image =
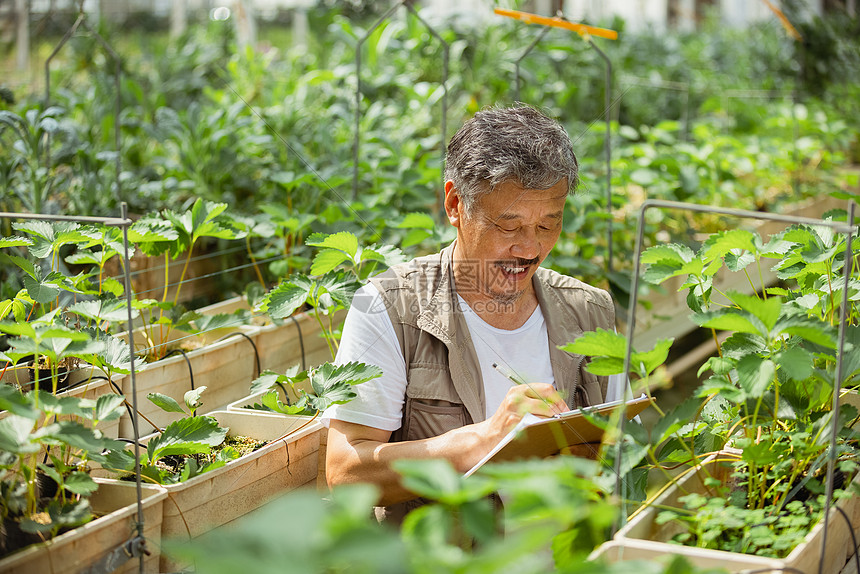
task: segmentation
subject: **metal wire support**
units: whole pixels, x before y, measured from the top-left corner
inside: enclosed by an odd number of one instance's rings
[[[111,56],[114,62],[115,115],[114,126],[116,156],[115,161],[115,174],[116,196],[120,202],[124,200],[121,189],[121,82],[121,60],[118,54],[104,38],[87,23],[83,6],[84,2],[81,0],[79,6],[79,16],[47,58],[45,62],[45,88],[43,104],[46,110],[49,106],[51,85],[50,76],[50,67],[53,59],[76,32],[82,26],[96,39],[107,54]],[[50,170],[50,146],[46,145],[46,169]],[[48,140],[51,135],[47,135]]]
[[[443,195],[444,183],[446,139],[447,125],[447,87],[449,72],[449,45],[419,14],[413,5],[416,0],[398,0],[392,7],[387,10],[359,40],[356,45],[355,63],[356,67],[356,81],[353,156],[353,170],[352,201],[357,200],[358,196],[360,134],[361,98],[361,48],[379,26],[389,18],[401,6],[405,7],[443,47],[443,67],[441,84],[443,89],[440,130],[441,174],[441,186],[436,193],[437,204],[436,208],[437,216],[441,217],[443,210]]]
[[[852,244],[856,203],[850,202],[847,221],[849,228],[846,234],[846,249],[843,267],[844,284],[842,290],[840,314],[840,321],[838,331],[838,347],[831,416],[833,422],[831,435],[827,468],[827,478],[825,500],[823,533],[818,572],[823,573],[828,527],[834,487],[834,473],[837,454],[836,452],[838,433],[838,416],[840,404],[840,398],[841,384],[844,371],[843,350],[845,343],[847,320],[848,298],[848,287],[850,283],[853,264]]]
[[[593,41],[589,35],[587,42],[597,53],[605,63],[605,99],[604,103],[605,135],[604,149],[606,168],[606,212],[608,216],[607,221],[607,273],[613,273],[613,232],[612,209],[611,170],[611,118],[612,96],[612,66],[611,61],[608,57]]]
[[[134,412],[133,423],[135,431],[134,441],[136,466],[135,470],[137,494],[136,498],[137,508],[136,535],[121,547],[111,552],[104,565],[111,564],[111,571],[124,561],[136,555],[139,559],[139,572],[143,573],[143,561],[146,550],[143,544],[144,538],[144,519],[142,503],[142,491],[139,465],[140,449],[137,414],[137,395],[134,360],[135,354],[132,331],[129,329],[128,336],[130,359],[130,374],[132,385],[132,405]],[[122,228],[123,238],[123,258],[127,314],[129,325],[131,325],[132,317],[131,285],[129,255],[128,228],[134,223],[128,218],[127,205],[122,202],[120,218],[81,216],[72,216],[0,212],[0,219],[16,219],[57,222],[90,223]],[[123,556],[127,557],[121,562],[117,562]]]
[[[846,268],[850,267],[853,256],[851,249],[851,237],[855,231],[853,223],[854,205],[850,206],[849,222],[845,223],[804,217],[726,208],[719,208],[703,205],[671,201],[649,199],[644,202],[639,210],[631,284],[631,299],[628,310],[624,372],[630,373],[633,349],[632,345],[636,317],[635,313],[638,299],[641,258],[643,247],[645,220],[645,212],[650,209],[666,209],[723,215],[744,219],[752,219],[782,222],[788,224],[804,224],[830,228],[836,233],[843,233],[847,235],[847,240],[845,257]],[[621,464],[624,429],[626,417],[622,411],[618,425],[619,439],[616,444],[615,461],[615,486],[614,491],[619,497],[621,504],[618,523],[613,526],[613,534],[626,522],[626,484],[621,478]],[[837,347],[837,380],[834,393],[838,395],[839,379],[845,346],[844,333],[847,320],[845,310],[847,304],[843,301],[839,330],[840,335]],[[847,296],[851,270],[845,270],[845,282],[842,287],[843,299]],[[832,496],[832,486],[833,476],[831,459],[827,481],[827,493]],[[838,417],[834,412],[832,434],[835,445]],[[822,544],[826,545],[827,532],[826,522]],[[831,445],[831,458],[836,450]],[[834,405],[838,406],[838,396],[834,400]],[[829,502],[824,516],[826,520]]]

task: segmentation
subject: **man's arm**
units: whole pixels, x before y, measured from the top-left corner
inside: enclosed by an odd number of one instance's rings
[[[460,472],[466,472],[486,455],[521,419],[524,413],[530,412],[539,416],[549,416],[569,409],[551,384],[541,384],[513,386],[494,415],[485,421],[465,426],[435,437],[420,440],[389,443],[391,432],[357,424],[331,419],[327,443],[326,476],[329,486],[360,482],[373,484],[380,488],[381,494],[379,504],[385,506],[417,497],[401,486],[399,475],[391,469],[391,462],[400,459],[447,459]]]

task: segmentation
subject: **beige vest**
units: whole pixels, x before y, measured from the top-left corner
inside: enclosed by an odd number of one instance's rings
[[[484,386],[475,350],[454,289],[452,262],[453,243],[439,253],[422,257],[393,267],[370,280],[381,293],[402,350],[407,368],[406,394],[401,428],[392,433],[391,442],[423,439],[440,435],[450,430],[485,420],[490,413],[485,413]],[[557,346],[572,342],[585,332],[600,328],[614,330],[614,306],[608,293],[575,279],[540,267],[532,279],[548,332],[550,359],[556,386],[571,408],[602,403],[606,394],[607,378],[594,375],[585,371],[586,357],[558,350]],[[386,517],[397,520],[422,503],[421,499],[386,509]]]

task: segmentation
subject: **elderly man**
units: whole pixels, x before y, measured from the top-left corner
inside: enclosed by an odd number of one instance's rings
[[[467,121],[448,144],[444,207],[450,222],[457,230],[456,241],[440,252],[390,268],[357,293],[345,324],[337,362],[360,361],[380,366],[383,377],[356,387],[359,398],[326,411],[324,418],[328,423],[327,479],[330,486],[364,481],[378,485],[386,515],[397,520],[420,501],[402,486],[390,463],[398,459],[444,458],[465,473],[514,427],[526,411],[544,417],[571,408],[606,402],[608,381],[586,372],[584,357],[561,351],[556,347],[574,340],[585,331],[614,328],[614,306],[607,292],[539,266],[559,239],[566,198],[578,185],[578,163],[566,130],[534,108],[521,106],[483,110]],[[529,384],[515,385],[503,372],[515,373]],[[609,389],[609,395],[621,395],[617,389]]]

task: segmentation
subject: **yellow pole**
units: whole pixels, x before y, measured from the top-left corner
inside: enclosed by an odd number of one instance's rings
[[[535,24],[552,27],[556,27],[576,32],[582,36],[590,35],[611,40],[616,40],[618,36],[617,32],[613,30],[595,27],[573,22],[557,17],[547,17],[515,10],[499,8],[494,9],[495,14],[511,18],[522,21],[528,24]]]

